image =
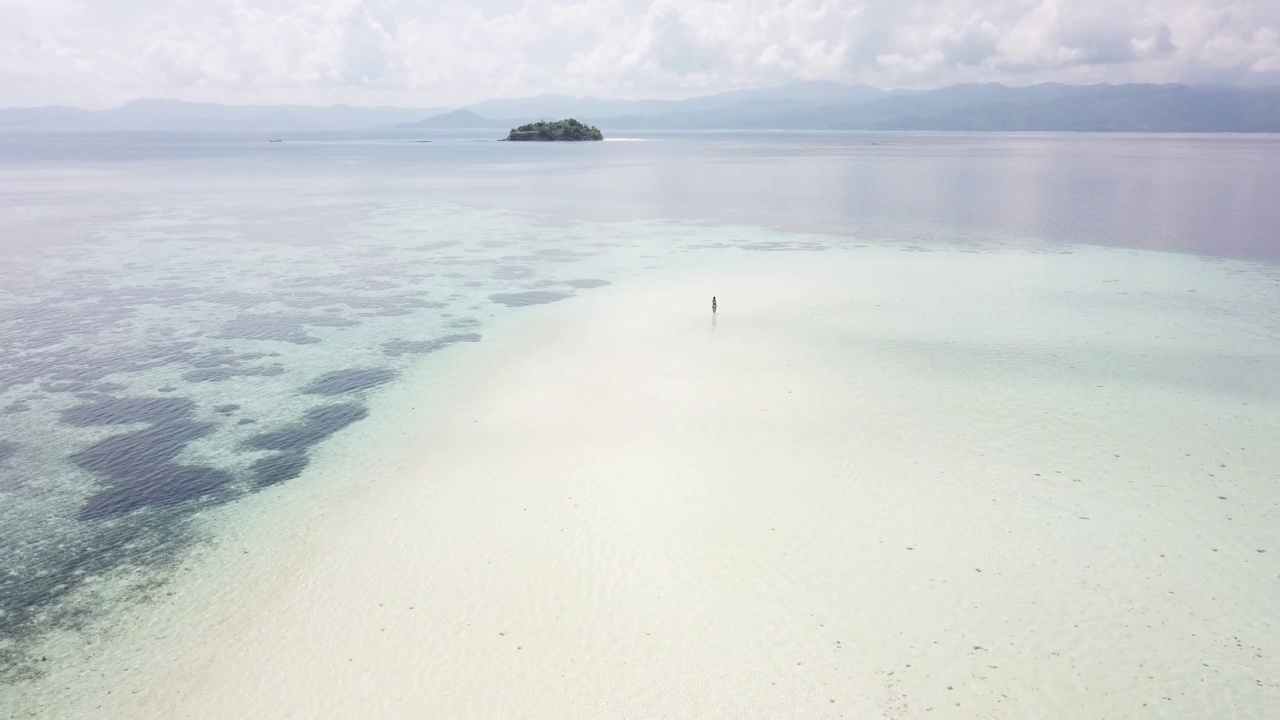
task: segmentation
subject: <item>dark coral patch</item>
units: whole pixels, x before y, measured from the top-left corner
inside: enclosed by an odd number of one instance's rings
[[[191,441],[207,436],[214,430],[213,424],[172,421],[145,430],[109,438],[69,457],[71,461],[86,471],[99,475],[102,480],[102,489],[86,501],[79,514],[80,519],[95,519],[119,516],[147,506],[171,507],[212,494],[232,480],[228,473],[213,468],[181,465],[173,462],[180,451]]]
[[[490,295],[490,300],[508,307],[518,307],[550,303],[572,297],[571,293],[537,290],[533,291],[510,293],[501,293]]]
[[[171,508],[214,494],[232,481],[232,477],[227,473],[217,469],[198,466],[171,465],[163,469],[157,468],[153,471],[136,473],[128,484],[111,486],[88,499],[78,515],[81,520],[88,520],[120,516],[145,507]]]
[[[359,324],[353,321],[325,315],[283,314],[253,314],[245,313],[230,322],[218,337],[232,339],[269,340],[288,342],[294,344],[314,344],[320,342],[319,338],[309,335],[306,330],[310,327],[347,327]]]
[[[299,452],[280,452],[255,461],[251,466],[250,470],[257,486],[264,487],[280,483],[298,477],[309,464],[309,459],[305,453]]]
[[[181,422],[193,413],[195,405],[191,400],[184,398],[152,397],[128,397],[122,398],[106,397],[102,399],[68,408],[61,413],[63,423],[78,427],[141,423],[167,424]]]
[[[107,396],[62,411],[63,423],[80,427],[148,423],[150,428],[108,438],[70,456],[70,461],[100,478],[101,487],[81,508],[79,517],[86,520],[119,516],[148,506],[172,507],[213,494],[233,480],[228,473],[208,467],[181,465],[174,460],[189,442],[212,434],[213,424],[191,421],[196,404],[185,398],[155,397],[136,397],[118,398]]]
[[[327,373],[316,379],[301,391],[307,394],[331,396],[366,390],[394,380],[398,376],[395,371],[384,368],[350,368]]]
[[[275,430],[251,436],[244,444],[249,449],[277,451],[256,461],[249,468],[257,487],[262,488],[299,477],[309,463],[306,451],[346,427],[367,417],[368,411],[362,406],[354,404],[338,404],[314,408],[305,413],[300,422]]]
[[[536,272],[533,268],[523,265],[505,265],[495,269],[491,274],[494,279],[505,280],[518,280],[525,279],[535,276]]]
[[[390,356],[398,356],[408,354],[424,355],[438,351],[457,343],[470,342],[478,342],[482,339],[478,333],[464,333],[445,336],[425,341],[409,341],[401,339],[396,339],[383,344],[383,352]]]
[[[189,382],[221,382],[236,377],[248,377],[252,376],[265,377],[271,377],[280,375],[284,373],[284,368],[279,365],[259,366],[226,365],[216,367],[200,368],[186,372],[182,377]]]
[[[579,289],[589,289],[607,286],[611,284],[610,281],[598,279],[576,279],[564,281],[564,284]]]
[[[369,412],[363,406],[355,404],[336,404],[313,408],[304,414],[302,421],[279,429],[255,435],[246,440],[245,447],[256,450],[272,450],[286,452],[302,452],[323,441],[340,430],[367,417]]]

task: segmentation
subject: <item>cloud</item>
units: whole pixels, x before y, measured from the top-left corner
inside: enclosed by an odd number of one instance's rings
[[[100,106],[139,97],[172,97],[229,102],[388,103],[420,105],[458,104],[487,97],[556,92],[618,96],[676,96],[799,79],[831,79],[895,87],[926,87],[957,82],[1280,82],[1280,3],[1265,0],[655,0],[116,0],[0,0],[0,89],[9,104],[65,103]]]

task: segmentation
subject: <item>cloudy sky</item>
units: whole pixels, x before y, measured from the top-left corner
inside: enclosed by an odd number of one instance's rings
[[[135,98],[166,97],[236,103],[334,103],[442,106],[489,98],[553,92],[629,98],[675,97],[803,79],[825,79],[919,88],[969,81],[1031,82],[1212,82],[1280,84],[1280,0],[81,0],[0,0],[0,106],[60,103],[98,108]]]

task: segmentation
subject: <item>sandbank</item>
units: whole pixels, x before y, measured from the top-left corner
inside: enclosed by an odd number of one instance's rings
[[[919,253],[876,249],[783,256],[628,281],[567,302],[527,310],[473,344],[449,349],[388,397],[369,424],[351,428],[323,452],[362,458],[350,480],[319,479],[279,493],[315,493],[312,503],[259,507],[263,522],[221,542],[208,563],[236,570],[174,581],[172,618],[185,617],[132,666],[127,686],[81,697],[92,715],[135,718],[1072,717],[1261,717],[1280,703],[1276,514],[1277,403],[1222,384],[1272,340],[1233,326],[1212,325],[1175,352],[1161,340],[1201,310],[1169,301],[1186,277],[1101,255]],[[1170,257],[1168,268],[1195,268],[1194,259]],[[1149,300],[1116,299],[1118,287]]]

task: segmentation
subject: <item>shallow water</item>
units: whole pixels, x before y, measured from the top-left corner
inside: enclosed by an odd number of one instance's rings
[[[69,677],[61,685],[116,718],[153,706],[161,716],[240,717],[260,709],[323,707],[331,715],[407,716],[426,704],[445,716],[597,717],[606,704],[687,717],[824,714],[827,709],[860,716],[1061,716],[1066,707],[1085,717],[1266,717],[1277,700],[1276,483],[1280,404],[1267,388],[1279,387],[1275,316],[1280,287],[1266,267],[1177,255],[1081,248],[1069,253],[920,251],[871,247],[743,258],[722,254],[619,283],[589,299],[523,311],[487,330],[484,341],[441,354],[403,377],[415,392],[373,396],[370,417],[318,447],[305,476],[216,513],[217,541],[198,548],[217,562],[187,564],[167,589],[177,594],[134,646],[102,648],[102,684]],[[712,285],[724,301],[718,319],[688,308]]]
[[[88,628],[139,591],[154,586],[199,538],[191,519],[273,486],[304,478],[315,450],[349,425],[370,421],[371,396],[414,391],[403,380],[457,344],[482,342],[490,324],[530,305],[563,301],[644,272],[752,252],[802,252],[873,244],[898,249],[905,261],[929,248],[1056,253],[1089,244],[1167,250],[1215,259],[1163,261],[1148,252],[1105,255],[1130,277],[1150,276],[1152,287],[1130,282],[1110,296],[1081,291],[1070,323],[1054,329],[1061,347],[1037,344],[1030,332],[997,342],[951,317],[930,335],[897,338],[904,361],[972,371],[1000,385],[1033,366],[1160,384],[1174,394],[1187,382],[1248,401],[1274,402],[1278,323],[1274,303],[1280,210],[1266,192],[1280,184],[1280,139],[1268,137],[1140,137],[775,134],[655,135],[642,142],[579,146],[511,146],[468,134],[444,134],[425,144],[406,134],[299,137],[274,145],[252,135],[29,134],[0,136],[4,265],[0,267],[0,656],[5,684],[43,673],[26,649],[49,631]],[[1068,341],[1099,313],[1168,334],[1163,356],[1127,350],[1122,338],[1108,355]],[[1015,287],[1009,287],[1009,327],[1044,322]],[[1231,363],[1214,362],[1234,337],[1242,341]],[[987,292],[982,276],[956,276],[953,282]],[[1030,278],[1063,284],[1062,297],[1071,297],[1072,277]],[[1045,263],[1044,272],[1065,272],[1071,265]]]

